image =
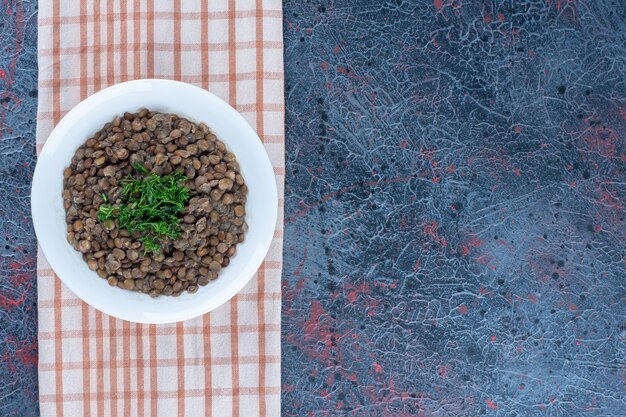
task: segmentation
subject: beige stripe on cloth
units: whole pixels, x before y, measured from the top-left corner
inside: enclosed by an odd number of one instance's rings
[[[61,117],[82,99],[112,84],[139,78],[170,78],[196,84],[220,96],[240,111],[263,140],[272,161],[279,185],[279,225],[267,258],[258,273],[238,296],[210,314],[175,325],[143,325],[120,321],[99,312],[80,301],[54,275],[40,251],[38,258],[39,341],[39,379],[41,412],[42,416],[280,416],[280,281],[282,245],[282,202],[284,175],[284,118],[282,40],[282,10],[280,0],[201,0],[197,1],[113,0],[39,0],[39,100],[37,134],[38,151]]]

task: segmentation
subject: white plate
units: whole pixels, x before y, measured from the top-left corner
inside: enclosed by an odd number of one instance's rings
[[[32,186],[31,204],[34,227],[41,247],[52,268],[65,285],[88,304],[105,313],[124,320],[143,323],[169,323],[189,319],[211,311],[227,301],[243,288],[260,266],[270,246],[276,225],[278,204],[276,180],[269,158],[258,136],[240,114],[226,103],[206,90],[184,83],[168,80],[136,80],[115,85],[96,93],[74,107],[60,122],[51,133],[38,159]],[[163,296],[154,299],[146,295],[109,286],[106,281],[89,269],[79,253],[66,240],[67,233],[62,195],[62,172],[69,164],[76,149],[108,122],[127,111],[134,112],[143,107],[157,111],[169,112],[188,118],[193,121],[206,123],[237,157],[244,178],[249,189],[246,207],[246,221],[249,226],[244,242],[238,245],[236,254],[217,279],[202,287],[194,294],[184,293],[178,298]]]

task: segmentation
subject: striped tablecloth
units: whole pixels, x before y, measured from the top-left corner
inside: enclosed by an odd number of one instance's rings
[[[200,1],[110,0],[39,0],[39,97],[37,143],[39,150],[53,127],[68,110],[87,96],[115,83],[142,78],[171,78],[199,85],[223,98],[240,111],[261,137],[271,158],[279,183],[280,206],[279,223],[269,255],[258,273],[238,296],[217,310],[202,317],[173,325],[142,325],[121,321],[101,313],[83,303],[57,280],[40,251],[38,259],[39,357],[40,406],[42,416],[278,416],[280,412],[280,287],[284,164],[284,122],[282,40],[282,13],[280,0],[204,0]]]

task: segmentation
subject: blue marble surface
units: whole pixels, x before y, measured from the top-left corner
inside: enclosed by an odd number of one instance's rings
[[[283,416],[613,416],[626,415],[625,236],[626,170],[626,11],[621,1],[542,0],[538,1],[354,1],[318,2],[284,1],[287,117],[287,166],[285,243],[283,285]],[[0,216],[0,314],[0,416],[37,416],[35,242],[30,220],[29,191],[35,157],[36,63],[36,1],[6,0],[0,6]]]
[[[36,2],[4,1],[0,5],[0,244],[0,416],[38,416],[37,370],[36,263],[36,242],[30,216],[30,185],[35,164],[35,138],[37,95],[37,27]]]
[[[491,1],[429,0],[303,2],[286,0],[284,14],[287,115],[285,264],[283,276],[282,368],[284,416],[551,416],[626,415],[625,272],[626,130],[626,8],[621,1]]]

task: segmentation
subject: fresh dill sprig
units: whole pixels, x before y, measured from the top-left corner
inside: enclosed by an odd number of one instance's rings
[[[189,189],[179,184],[187,178],[181,173],[177,172],[162,176],[153,173],[141,179],[135,178],[129,175],[122,180],[122,204],[115,206],[111,205],[106,195],[102,195],[104,203],[98,209],[97,216],[100,221],[105,221],[109,219],[117,219],[119,227],[131,233],[140,235],[139,239],[144,245],[144,253],[160,251],[160,242],[168,238],[175,239],[180,236],[179,216],[184,209],[189,197]],[[142,174],[147,174],[149,171],[139,163],[134,163],[133,168]]]
[[[100,221],[104,221],[115,217],[115,210],[114,209],[110,204],[106,203],[100,206],[97,212],[97,216]]]
[[[143,174],[147,174],[149,171],[141,164],[137,162],[136,162],[132,164],[132,167],[139,172]]]
[[[139,242],[140,240],[144,245],[144,254],[150,252],[155,253],[159,252],[160,248],[159,242],[158,244],[153,237],[144,236],[144,237],[139,238]]]

